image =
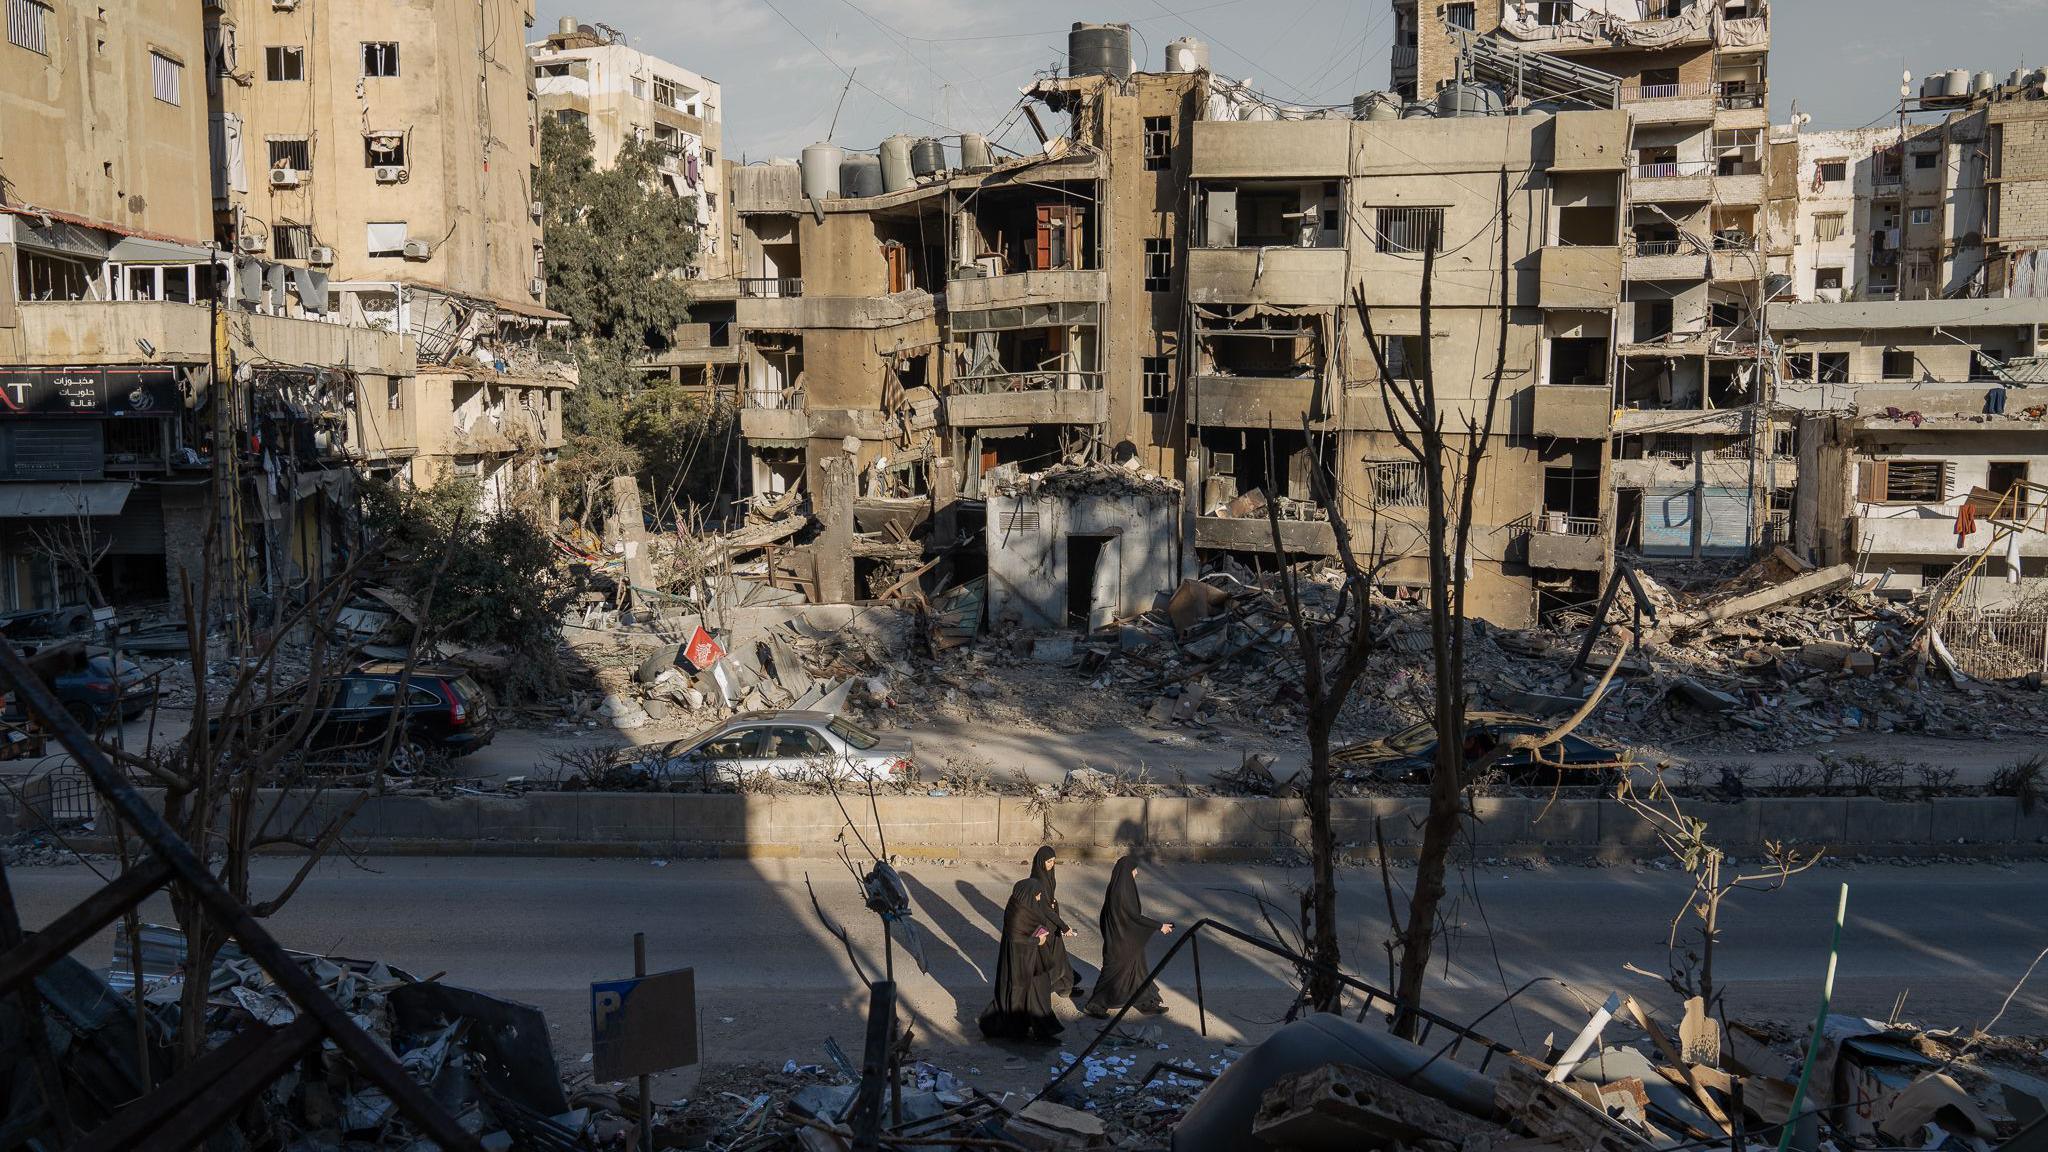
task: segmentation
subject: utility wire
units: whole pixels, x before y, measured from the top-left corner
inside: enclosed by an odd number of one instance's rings
[[[842,65],[813,39],[808,33],[770,0],[761,0],[765,5],[798,34],[800,38],[840,73],[848,78],[850,83],[882,101],[900,113],[926,124],[957,134],[959,129],[906,109],[888,96],[863,82],[858,81],[851,70]]]

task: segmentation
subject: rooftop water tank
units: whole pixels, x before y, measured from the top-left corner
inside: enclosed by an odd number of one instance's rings
[[[561,16],[558,21],[558,34],[562,36],[574,36],[578,30],[578,26],[575,16]]]
[[[984,171],[993,167],[992,150],[985,136],[977,133],[964,133],[960,143],[961,167],[968,171]]]
[[[1400,119],[1434,118],[1437,114],[1436,108],[1427,103],[1411,102],[1401,108]]]
[[[1374,91],[1355,96],[1352,102],[1352,112],[1354,120],[1385,121],[1399,119],[1400,105],[1398,98],[1387,93]]]
[[[1991,92],[1997,87],[1997,80],[1995,74],[1989,71],[1980,71],[1973,77],[1972,95],[1983,95]]]
[[[1966,98],[1971,94],[1972,73],[1965,69],[1955,69],[1946,73],[1946,95],[1951,98]]]
[[[1165,52],[1165,71],[1169,73],[1188,73],[1205,70],[1209,67],[1209,52],[1206,43],[1192,37],[1180,37],[1168,43]]]
[[[1105,75],[1121,80],[1129,78],[1131,68],[1131,27],[1127,24],[1095,24],[1075,21],[1069,30],[1069,76]]]
[[[881,195],[884,191],[882,169],[879,157],[856,153],[847,155],[840,165],[840,191],[842,196],[849,198],[861,198]]]
[[[1503,103],[1500,92],[1494,88],[1466,83],[1453,83],[1440,90],[1437,95],[1437,111],[1442,116],[1481,116],[1500,115]]]
[[[1924,77],[1921,92],[1922,102],[1939,101],[1946,97],[1946,76],[1942,73],[1935,73]]]
[[[911,156],[912,138],[901,134],[886,138],[879,147],[879,160],[884,191],[893,192],[909,187],[912,182]]]
[[[844,156],[844,149],[827,142],[820,142],[806,147],[802,152],[801,169],[801,184],[803,195],[817,201],[837,198],[840,194],[840,166]]]
[[[910,164],[913,175],[920,178],[942,172],[946,169],[946,158],[943,144],[937,138],[926,137],[917,139],[911,147]]]

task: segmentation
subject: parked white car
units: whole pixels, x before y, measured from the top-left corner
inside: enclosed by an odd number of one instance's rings
[[[737,715],[711,731],[669,745],[641,762],[660,777],[675,777],[708,773],[718,776],[744,776],[765,774],[782,777],[812,776],[821,773],[858,779],[911,776],[915,773],[910,741],[906,737],[877,735],[836,714],[814,711],[763,711]]]

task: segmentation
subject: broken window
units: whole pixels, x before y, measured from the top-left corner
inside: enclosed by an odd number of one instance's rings
[[[17,258],[17,286],[22,299],[42,301],[84,300],[91,291],[96,274],[81,263],[62,257],[19,248]]]
[[[1731,329],[1740,327],[1743,322],[1741,305],[1735,302],[1715,301],[1709,305],[1709,323],[1712,328]]]
[[[1148,356],[1141,359],[1141,371],[1143,409],[1148,412],[1163,412],[1169,410],[1171,398],[1172,368],[1172,356]]]
[[[1948,484],[1948,461],[1895,461],[1864,461],[1859,468],[1859,499],[1865,502],[1935,504],[1945,501]]]
[[[1406,380],[1416,378],[1416,373],[1421,372],[1423,352],[1421,336],[1388,336],[1382,338],[1382,347],[1387,373],[1394,379]]]
[[[1476,29],[1476,2],[1451,2],[1444,7],[1444,19],[1450,27],[1471,31]]]
[[[363,42],[362,47],[364,77],[395,77],[399,75],[399,45],[395,42]]]
[[[1439,208],[1381,208],[1376,211],[1375,247],[1377,252],[1392,254],[1418,254],[1442,249],[1445,209]]]
[[[1420,507],[1424,502],[1423,482],[1420,463],[1412,460],[1392,461],[1369,461],[1365,461],[1366,492],[1369,506],[1375,509],[1395,507]]]
[[[1810,353],[1789,353],[1785,355],[1786,379],[1797,381],[1814,381],[1814,355]]]
[[[310,140],[305,137],[271,137],[266,140],[269,168],[273,170],[286,169],[299,172],[310,172]]]
[[[1910,349],[1887,348],[1883,356],[1883,378],[1889,380],[1910,380],[1915,376],[1916,356]]]
[[[10,43],[40,54],[48,55],[46,27],[46,20],[49,6],[36,0],[8,0],[8,22]]]
[[[1824,382],[1836,383],[1847,382],[1849,375],[1849,354],[1844,352],[1819,353],[1816,358],[1818,379]]]
[[[1927,170],[1936,168],[1939,163],[1939,153],[1931,151],[1920,151],[1912,154],[1914,169],[1919,170]]]
[[[1815,269],[1815,290],[1840,290],[1843,285],[1843,268],[1837,267],[1820,267]]]
[[[682,103],[679,85],[674,80],[658,76],[653,79],[653,99],[656,104],[672,108],[680,108]]]
[[[404,133],[394,132],[365,134],[365,166],[369,168],[388,167],[393,166],[402,168],[406,166],[406,139]]]
[[[1844,231],[1845,213],[1820,213],[1814,216],[1814,240],[1823,243],[1839,240]]]
[[[1081,206],[1068,204],[1040,204],[1035,210],[1034,249],[1034,270],[1046,270],[1082,267],[1082,235],[1085,212]]]
[[[1167,170],[1171,164],[1171,116],[1149,116],[1144,118],[1143,135],[1143,152],[1146,170]]]
[[[304,260],[308,258],[312,244],[311,226],[280,224],[272,227],[273,257],[283,260]]]
[[[1840,183],[1846,179],[1846,160],[1825,160],[1818,163],[1816,181],[1820,183]]]
[[[1558,337],[1550,341],[1549,383],[1556,385],[1596,386],[1605,384],[1608,344],[1605,338],[1592,337],[1582,338]]]
[[[304,48],[300,46],[290,46],[272,45],[265,48],[266,68],[266,80],[274,82],[291,82],[304,80]]]
[[[1150,292],[1165,292],[1172,290],[1173,272],[1173,248],[1171,238],[1147,238],[1144,242],[1144,290]]]

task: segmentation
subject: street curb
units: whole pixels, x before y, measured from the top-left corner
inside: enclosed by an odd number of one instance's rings
[[[536,792],[515,796],[367,795],[343,837],[351,849],[371,855],[585,858],[764,859],[836,856],[855,830],[870,845],[911,860],[1017,860],[1042,843],[1055,844],[1067,858],[1107,860],[1137,849],[1163,861],[1240,862],[1302,856],[1308,824],[1299,801],[1289,799],[1153,797],[1041,804],[1019,797],[889,796],[842,805],[831,796]],[[2013,797],[1958,797],[1903,802],[1869,797],[1773,797],[1730,803],[1681,801],[1685,815],[1706,822],[1709,840],[1734,856],[1754,855],[1768,842],[1824,851],[1832,857],[2048,857],[2048,805],[2027,813]],[[1458,851],[1478,859],[1620,861],[1667,855],[1653,828],[1613,799],[1474,798]],[[1332,801],[1332,821],[1341,857],[1376,864],[1382,838],[1389,861],[1411,860],[1419,853],[1422,798],[1351,798]],[[362,794],[330,789],[286,798],[260,794],[255,810],[274,813],[265,832],[310,838]],[[102,807],[98,830],[110,829],[112,814]],[[112,840],[103,834],[78,841],[82,847]],[[160,790],[143,790],[152,805],[161,805]]]

